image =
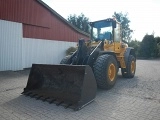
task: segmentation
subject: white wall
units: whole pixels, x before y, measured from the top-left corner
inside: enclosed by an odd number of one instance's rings
[[[65,53],[66,49],[72,46],[76,46],[77,43],[73,42],[68,42],[52,40],[47,40],[28,38],[23,38],[22,24],[8,21],[0,20],[0,71],[12,70],[14,71],[18,70],[22,70],[24,68],[28,68],[32,66],[32,63],[43,64],[59,64],[60,60],[65,56]]]
[[[23,61],[23,68],[26,68],[31,67],[32,63],[45,64],[58,64],[65,55],[65,50],[71,46],[76,46],[76,43],[74,42],[67,42],[57,41],[45,40],[37,39],[23,38],[23,54],[24,52]]]
[[[22,24],[20,23],[11,22],[2,20],[0,20],[0,71],[11,70],[20,70],[24,69],[22,67]]]

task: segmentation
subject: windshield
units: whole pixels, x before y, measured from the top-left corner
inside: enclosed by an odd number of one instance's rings
[[[112,26],[108,26],[110,27],[97,28],[93,28],[93,35],[94,39],[99,40],[106,40],[104,39],[108,40],[112,40]]]

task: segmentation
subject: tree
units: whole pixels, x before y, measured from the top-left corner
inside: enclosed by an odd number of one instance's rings
[[[157,44],[157,57],[160,57],[160,44]]]
[[[157,44],[157,57],[160,57],[160,37],[155,37],[155,40]]]
[[[141,42],[136,40],[132,40],[132,41],[128,43],[129,48],[130,47],[133,47],[135,50],[136,56],[139,56],[139,51]]]
[[[155,37],[155,39],[158,45],[159,43],[160,45],[160,37]]]
[[[90,33],[89,28],[90,30],[89,25],[89,18],[85,17],[86,16],[82,13],[78,16],[74,14],[75,15],[69,15],[67,19],[68,21],[69,22],[79,29],[87,33]]]
[[[143,39],[140,45],[140,53],[141,57],[149,58],[152,57],[156,57],[157,55],[157,45],[156,41],[154,37],[154,35],[150,35],[146,34]]]
[[[131,34],[133,31],[134,30],[130,29],[129,23],[131,22],[128,17],[128,13],[123,14],[122,12],[116,13],[118,12],[114,12],[114,15],[113,15],[117,20],[117,21],[121,23],[122,27],[122,40],[125,42],[130,42],[131,38],[132,38]]]

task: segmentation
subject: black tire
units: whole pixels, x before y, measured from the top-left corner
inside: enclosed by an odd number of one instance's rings
[[[61,61],[60,64],[71,64],[69,62],[70,56],[69,54],[69,56],[65,56]]]
[[[133,55],[129,55],[128,60],[126,67],[127,68],[121,68],[121,72],[123,77],[126,78],[133,78],[135,74],[136,68],[136,60],[134,56]]]
[[[115,84],[117,77],[117,62],[115,58],[114,57],[114,56],[106,54],[104,55],[102,55],[98,57],[94,65],[94,74],[96,79],[97,85],[99,88],[104,89],[108,89],[112,88]],[[115,71],[111,73],[111,68],[113,69],[112,71]],[[110,68],[110,72],[109,74],[109,70]]]

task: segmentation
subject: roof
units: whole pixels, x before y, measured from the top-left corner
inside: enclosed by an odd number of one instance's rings
[[[94,23],[104,21],[112,21],[110,22],[115,21],[113,18],[109,18],[105,19],[92,22],[89,23]]]
[[[112,26],[115,28],[116,28],[116,23],[121,24],[118,22],[117,21],[115,18],[108,18],[106,19],[97,21],[91,22],[90,23],[91,26],[97,28],[107,27]]]
[[[90,22],[90,25],[96,28],[99,28],[112,26],[112,22],[116,21],[110,18],[107,19],[101,20],[93,22]]]
[[[77,28],[73,25],[70,23],[64,18],[54,10],[41,0],[36,0],[47,9],[53,14],[57,16],[59,18],[65,23],[78,32],[85,35],[89,37],[90,35],[88,33],[84,32]]]

